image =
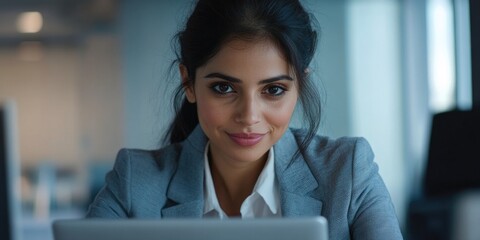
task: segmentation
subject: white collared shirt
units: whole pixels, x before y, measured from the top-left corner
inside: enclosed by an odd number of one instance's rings
[[[279,186],[275,176],[274,163],[274,152],[272,147],[269,151],[268,158],[263,170],[259,176],[252,192],[243,202],[240,209],[241,218],[277,217],[281,217]],[[222,218],[229,218],[221,208],[216,194],[210,169],[208,157],[209,143],[207,143],[204,156],[205,170],[204,195],[204,217],[209,218]]]

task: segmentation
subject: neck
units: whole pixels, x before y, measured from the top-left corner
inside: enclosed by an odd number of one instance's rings
[[[267,160],[268,151],[262,158],[256,161],[240,167],[238,166],[232,166],[224,163],[226,161],[217,161],[211,155],[210,160],[210,167],[215,190],[220,205],[226,214],[230,216],[236,216],[240,215],[240,207],[243,202],[252,192],[258,178]]]

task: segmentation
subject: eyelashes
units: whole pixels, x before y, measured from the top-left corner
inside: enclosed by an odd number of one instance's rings
[[[237,93],[237,91],[235,90],[233,85],[227,82],[215,82],[211,84],[210,84],[209,88],[216,94],[223,96],[228,96],[228,95]],[[269,84],[262,89],[261,93],[274,98],[283,96],[288,90],[288,88],[282,85],[278,84]]]
[[[284,87],[276,85],[275,85],[267,87],[263,92],[262,90],[262,92],[270,95],[276,97],[283,95],[284,95],[287,90]]]
[[[210,85],[210,89],[212,89],[215,93],[223,95],[229,94],[234,92],[233,87],[232,88],[231,84],[222,82],[217,82]]]

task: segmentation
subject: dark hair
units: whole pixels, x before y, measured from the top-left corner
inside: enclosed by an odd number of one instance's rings
[[[196,69],[204,64],[218,52],[224,43],[233,38],[238,38],[247,40],[268,39],[275,43],[286,57],[289,64],[293,67],[299,89],[299,96],[308,130],[307,135],[300,144],[300,151],[303,152],[317,131],[320,122],[321,110],[321,101],[317,88],[310,78],[307,70],[315,51],[317,42],[317,33],[312,28],[313,17],[307,13],[298,0],[199,0],[196,5],[186,24],[186,28],[175,35],[177,60],[173,63],[181,63],[187,68],[188,76],[187,84],[194,84]],[[164,141],[169,144],[183,141],[193,130],[199,122],[197,114],[196,104],[189,103],[185,98],[182,84],[176,90],[174,100],[174,108],[176,115],[167,132]]]

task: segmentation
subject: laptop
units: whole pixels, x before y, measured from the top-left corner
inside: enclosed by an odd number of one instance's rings
[[[212,219],[193,219],[141,220],[137,219],[131,220],[124,219],[120,220],[92,219],[70,220],[58,220],[53,223],[54,240],[131,240],[135,239],[150,240],[241,240],[249,239],[276,240],[290,240],[294,239],[311,240],[328,240],[328,233],[327,220],[323,217],[310,217],[308,218],[274,218],[252,219],[230,219],[226,220]]]

